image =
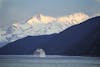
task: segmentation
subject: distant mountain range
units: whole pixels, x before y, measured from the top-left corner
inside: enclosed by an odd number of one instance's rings
[[[7,44],[8,43],[13,42],[19,39],[29,36],[33,36],[46,35],[50,35],[55,33],[59,33],[64,30],[71,26],[78,24],[90,18],[89,17],[89,16],[83,13],[77,13],[67,16],[60,17],[54,18],[55,17],[46,16],[41,14],[34,16],[29,19],[24,23],[18,23],[20,22],[15,23],[10,26],[5,30],[0,30],[0,47],[1,47]]]
[[[18,40],[14,42],[10,43],[5,46],[1,48],[0,49],[0,54],[3,55],[29,55],[33,54],[36,49],[41,48],[45,51],[47,55],[59,55],[74,56],[99,56],[100,58],[100,16],[96,17],[95,17],[87,20],[81,23],[70,27],[59,33],[55,33],[50,35],[46,35],[34,36],[28,36],[24,38]]]

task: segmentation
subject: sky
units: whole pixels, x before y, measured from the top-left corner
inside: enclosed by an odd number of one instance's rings
[[[100,15],[100,0],[0,0],[0,28],[2,28],[12,24],[13,23],[20,22],[18,23],[23,22],[27,20],[31,17],[38,14],[42,14],[55,17],[63,16],[68,15],[73,13],[82,12],[88,14],[89,16]]]

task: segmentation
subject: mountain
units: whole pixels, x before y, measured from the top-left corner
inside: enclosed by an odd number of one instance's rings
[[[3,35],[7,32],[0,29],[0,46],[1,48],[3,44],[4,46],[6,42],[7,43],[8,42],[5,35]]]
[[[55,17],[46,16],[41,14],[34,16],[26,21],[24,22],[26,23],[18,23],[20,22],[15,23],[8,27],[5,31],[5,33],[0,34],[0,44],[1,42],[0,47],[1,47],[8,43],[13,42],[19,39],[29,36],[33,36],[46,35],[50,35],[55,33],[59,33],[64,30],[71,26],[78,24],[88,19],[89,17],[89,16],[83,13],[77,13],[67,16],[60,17],[54,18]]]
[[[41,14],[34,16],[29,20],[26,22],[31,25],[34,23],[46,23],[55,22],[56,20],[56,18],[48,16],[45,16]]]
[[[5,46],[1,48],[0,49],[0,54],[3,55],[9,55],[7,54],[14,55],[28,55],[33,54],[36,49],[41,48],[45,51],[47,55],[64,55],[68,56],[66,55],[73,56],[99,56],[100,58],[100,16],[96,17],[95,17],[85,21],[84,22],[77,25],[72,26],[63,31],[58,34],[54,33],[56,34],[47,35],[35,36],[29,36],[18,40],[14,42],[10,43]]]

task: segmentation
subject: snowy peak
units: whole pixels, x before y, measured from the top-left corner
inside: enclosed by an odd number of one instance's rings
[[[89,16],[83,13],[74,13],[74,14],[67,16],[58,17],[58,18],[47,16],[40,14],[32,17],[32,18],[27,21],[28,24],[33,25],[35,23],[47,23],[45,24],[52,22],[62,22],[72,24],[78,24],[87,19],[88,17],[89,19]]]
[[[49,16],[45,16],[41,14],[34,16],[26,22],[31,25],[31,24],[36,23],[47,23],[52,22],[56,20],[55,18]]]
[[[69,23],[78,24],[85,20],[86,20],[90,17],[89,16],[83,13],[77,13],[67,16],[65,16],[57,18],[57,21],[60,22],[64,22]]]

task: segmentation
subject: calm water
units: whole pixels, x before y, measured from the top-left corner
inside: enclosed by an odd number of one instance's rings
[[[80,56],[82,57],[78,56],[58,56],[57,55],[53,56],[55,55],[51,56],[49,55],[45,57],[36,57],[32,55],[0,55],[0,67],[100,67],[100,57],[84,57]]]

